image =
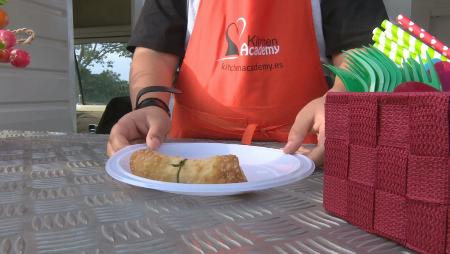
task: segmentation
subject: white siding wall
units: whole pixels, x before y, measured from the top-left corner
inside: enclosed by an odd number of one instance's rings
[[[450,45],[450,7],[450,0],[435,0],[435,3],[432,9],[432,13],[430,21],[430,30],[442,41],[448,45]]]
[[[6,28],[11,29],[26,27],[33,29],[37,33],[37,37],[30,46],[23,47],[31,54],[32,62],[26,69],[16,69],[4,64],[0,64],[0,129],[35,130],[43,130],[73,132],[75,128],[75,90],[73,60],[73,45],[72,4],[71,0],[10,0],[4,7],[10,17],[10,25]]]

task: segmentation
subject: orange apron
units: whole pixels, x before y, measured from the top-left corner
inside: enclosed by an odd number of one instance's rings
[[[299,110],[312,100],[321,96],[328,90],[321,66],[314,28],[311,5],[311,0],[285,0],[281,1],[267,0],[201,0],[195,24],[176,85],[184,94],[176,95],[170,137],[177,138],[242,139],[243,144],[249,144],[252,140],[285,142],[291,127]]]

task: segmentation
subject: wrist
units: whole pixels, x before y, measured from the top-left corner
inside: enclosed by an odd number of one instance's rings
[[[330,89],[329,88],[328,92],[346,92],[346,91],[345,87],[344,89],[340,88],[334,88],[334,87]]]
[[[135,110],[151,106],[158,107],[164,110],[170,118],[170,110],[167,104],[168,99],[171,93],[182,93],[179,90],[172,87],[164,86],[154,85],[152,86],[144,87],[137,93]],[[164,93],[167,98],[166,101],[160,98],[155,97],[155,93]],[[151,97],[146,97],[149,95],[150,93]]]
[[[164,103],[166,105],[169,100],[170,96],[171,93],[178,94],[182,92],[177,89],[172,87],[171,87],[159,85],[151,85],[153,86],[148,86],[143,88],[139,90],[136,96],[135,104],[136,109],[140,103],[144,100],[150,99],[148,100],[150,101],[153,99],[155,99],[160,102]]]
[[[153,98],[149,97],[151,98],[146,98],[140,101],[136,106],[135,110],[141,109],[147,107],[151,107],[151,106],[160,108],[161,109],[167,113],[169,117],[169,119],[171,115],[170,110],[167,104],[162,100],[158,98]]]
[[[156,93],[149,93],[144,95],[140,97],[139,101],[135,101],[134,106],[134,107],[139,103],[146,99],[152,98],[156,98],[161,100],[168,105],[169,105],[170,100],[171,96],[171,94],[159,92],[154,92]],[[137,99],[137,97],[134,98]]]
[[[336,78],[332,88],[331,89],[330,88],[328,92],[346,92],[346,90],[345,86],[341,80],[337,77]]]

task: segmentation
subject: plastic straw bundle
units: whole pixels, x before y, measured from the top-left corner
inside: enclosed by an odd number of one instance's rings
[[[407,31],[394,24],[386,20],[382,23],[381,28],[374,29],[373,34],[374,46],[391,58],[396,64],[401,65],[404,59],[413,58],[417,61],[419,61],[419,57],[422,61],[427,61],[427,53],[431,58],[443,61],[448,61],[448,58],[443,54],[447,54],[448,47],[447,47],[441,42],[411,21],[403,15],[399,15],[398,20],[403,22],[399,23],[404,25],[406,21],[408,25],[414,24],[414,27],[408,27]],[[434,42],[434,49],[421,39],[426,39],[430,44]],[[417,37],[408,33],[408,31],[414,31]],[[440,48],[439,53],[435,48]]]

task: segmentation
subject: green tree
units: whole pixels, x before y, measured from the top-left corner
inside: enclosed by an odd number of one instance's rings
[[[116,73],[110,70],[105,70],[98,74],[92,74],[89,69],[81,68],[80,70],[81,78],[83,86],[84,99],[87,104],[106,104],[111,98],[121,96],[128,96],[128,82],[120,79],[119,74]]]
[[[105,57],[109,54],[115,54],[121,57],[129,57],[132,55],[127,51],[125,43],[91,43],[89,44],[83,44],[75,45],[75,50],[77,54],[78,63],[82,67],[88,68],[93,66],[94,64],[98,64],[104,67],[112,67],[113,61],[106,61]]]
[[[126,49],[126,45],[123,43],[94,43],[90,44],[82,44],[74,46],[77,59],[82,92],[85,104],[106,104],[111,98],[121,96],[128,96],[128,82],[120,79],[120,75],[111,70],[113,63],[111,60],[107,60],[107,55],[114,54],[123,57],[130,57],[130,53]],[[101,66],[105,69],[100,74],[94,74],[90,69],[96,64]]]

